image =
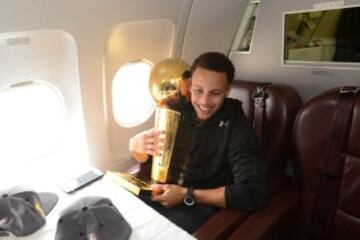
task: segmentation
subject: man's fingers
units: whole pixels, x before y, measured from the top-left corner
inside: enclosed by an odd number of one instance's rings
[[[146,153],[153,155],[160,155],[163,153],[164,147],[163,139],[146,139],[143,143],[143,148]]]
[[[169,187],[168,186],[167,184],[152,184],[151,187],[152,190],[157,190],[157,191],[161,190],[165,190]]]
[[[165,133],[165,131],[161,130],[157,130],[151,129],[153,130],[149,130],[145,135],[146,138],[156,138]]]
[[[168,185],[169,184],[152,184],[151,187],[152,190],[158,193],[162,193],[169,188]]]
[[[156,186],[152,186],[152,196],[151,200],[156,202],[160,202],[160,203],[164,200],[163,197],[164,199],[163,192],[164,194],[164,189],[162,187]]]

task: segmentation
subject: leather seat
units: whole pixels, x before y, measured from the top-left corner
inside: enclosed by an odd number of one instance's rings
[[[298,236],[302,239],[360,239],[360,209],[358,205],[360,196],[360,105],[359,88],[349,87],[341,90],[340,88],[332,89],[313,98],[302,107],[295,120],[293,134],[294,151],[299,169],[299,183],[300,197],[296,200],[296,194],[291,195],[291,190],[286,189],[279,194],[285,195],[276,202],[270,203],[261,211],[253,215],[246,223],[241,225],[229,239],[270,239],[294,239]],[[288,229],[293,229],[297,227],[297,231],[289,232]],[[298,207],[299,211],[293,211]]]
[[[340,95],[338,88],[326,92],[311,100],[300,113],[294,127],[294,140],[296,155],[299,165],[301,184],[301,196],[300,201],[301,205],[300,224],[302,236],[305,239],[318,234],[319,229],[313,229],[320,227],[310,223],[322,221],[319,217],[315,206],[319,207],[316,201],[320,201],[320,208],[323,208],[325,203],[334,200],[334,206],[328,207],[325,219],[330,222],[328,226],[324,226],[326,231],[316,238],[339,239],[360,239],[360,209],[359,205],[360,195],[360,97],[356,97],[356,94],[348,93]],[[334,172],[334,176],[325,176],[325,170],[329,156],[328,152],[332,147],[332,142],[337,141],[342,137],[344,138],[343,147],[338,145],[343,156],[339,161],[338,169]],[[334,122],[337,114],[344,115],[343,110],[345,105],[341,105],[342,98],[348,98],[346,105],[352,104],[351,99],[355,101],[350,113],[350,119],[341,127],[344,132],[343,136],[333,133],[337,130]],[[325,180],[335,185],[329,187],[334,189],[333,196],[320,196],[328,193],[318,188],[325,188],[329,186],[320,185],[323,178],[330,178]]]
[[[264,86],[263,83],[240,81],[236,81],[232,87],[230,97],[238,99],[243,102],[243,108],[246,115],[253,124],[261,140],[264,153],[264,159],[268,185],[267,188],[269,197],[282,186],[286,177],[284,174],[284,170],[288,160],[292,152],[291,147],[292,145],[290,139],[292,135],[292,129],[294,120],[298,111],[302,105],[302,100],[294,89],[288,86],[276,84],[268,84],[265,90],[267,94],[264,109],[261,134],[258,128],[260,127],[256,125],[257,118],[256,109],[254,99],[254,95],[258,89],[259,86]]]
[[[301,99],[295,90],[288,86],[277,84],[269,84],[236,80],[233,84],[229,97],[239,99],[243,104],[243,109],[247,117],[253,124],[261,140],[263,146],[265,166],[267,181],[267,190],[270,201],[275,196],[277,192],[290,184],[289,178],[285,174],[285,170],[286,164],[292,153],[291,149],[291,145],[292,128],[295,117],[302,104]],[[227,239],[234,229],[246,220],[251,214],[246,212],[224,209],[210,219],[193,234],[197,239]],[[265,91],[264,107],[256,103],[254,96],[259,92],[260,89]],[[262,116],[259,117],[259,111]]]

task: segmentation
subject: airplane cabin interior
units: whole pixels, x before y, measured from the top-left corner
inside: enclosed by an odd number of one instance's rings
[[[108,237],[104,239],[271,239],[360,239],[360,233],[360,120],[360,0],[325,1],[321,0],[105,0],[0,0],[0,194],[0,239],[44,240],[58,238],[58,218],[63,214],[63,210],[77,199],[91,195],[109,198],[123,216],[122,221],[129,223],[119,237]],[[187,67],[201,54],[207,52],[219,52],[227,56],[235,66],[235,78],[228,97],[242,101],[243,111],[256,133],[263,150],[267,203],[257,212],[221,209],[192,234],[188,233],[153,210],[120,186],[106,177],[106,171],[130,173],[138,177],[151,174],[149,169],[136,162],[129,149],[129,139],[138,133],[154,127],[158,105],[151,91],[150,75],[155,66],[164,59],[181,59]],[[27,186],[38,192],[52,192],[58,195],[58,202],[51,213],[43,212],[44,226],[30,234],[24,235],[8,234],[9,220],[4,209],[7,194],[1,192],[14,186]],[[64,193],[60,185],[92,168],[100,170],[95,182],[70,194]],[[96,232],[78,239],[96,239]]]

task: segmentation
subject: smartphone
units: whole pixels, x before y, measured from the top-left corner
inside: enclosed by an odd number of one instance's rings
[[[80,175],[61,184],[61,187],[65,193],[71,193],[95,181],[99,179],[104,175],[100,170],[95,168],[91,168],[90,170]]]

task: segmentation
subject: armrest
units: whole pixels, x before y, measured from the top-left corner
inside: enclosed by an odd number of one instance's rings
[[[151,178],[151,163],[147,163],[149,162],[141,164],[138,163],[131,167],[126,170],[125,172],[130,174],[140,179],[145,180],[150,180]]]
[[[297,234],[296,231],[298,216],[299,203],[298,198],[298,193],[295,188],[289,188],[283,191],[282,191],[270,198],[268,204],[260,211],[252,214],[246,221],[242,223],[230,237],[229,240],[243,239],[241,240],[254,239],[296,239]]]
[[[131,167],[125,170],[125,172],[130,174],[137,175],[139,173],[140,169],[140,164],[136,164]]]
[[[212,217],[196,231],[193,235],[199,240],[204,239],[208,240],[215,239],[227,239],[230,235],[240,224],[246,220],[250,213],[233,210],[226,209],[222,209]]]

